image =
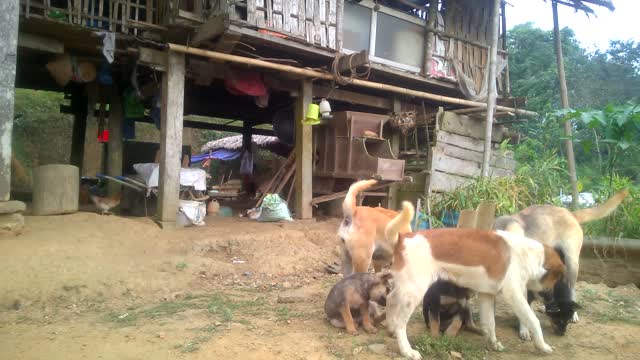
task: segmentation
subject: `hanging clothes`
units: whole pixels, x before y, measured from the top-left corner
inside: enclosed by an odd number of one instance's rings
[[[240,71],[229,68],[225,69],[225,87],[230,94],[237,95],[246,95],[253,96],[255,101],[256,105],[263,108],[268,106],[269,96],[269,92],[262,78],[261,73],[253,71]]]

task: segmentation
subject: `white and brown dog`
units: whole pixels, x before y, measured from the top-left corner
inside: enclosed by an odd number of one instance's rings
[[[568,209],[551,205],[533,205],[513,215],[502,216],[496,219],[494,229],[507,231],[511,233],[522,235],[552,247],[558,247],[564,252],[567,269],[567,278],[570,291],[570,300],[576,302],[575,289],[578,277],[580,254],[583,242],[583,231],[580,224],[603,218],[609,216],[629,194],[628,190],[624,190],[615,194],[603,204],[595,207],[572,212]],[[521,326],[520,334],[523,339],[530,338],[527,329]],[[578,321],[578,315],[574,312],[573,323]]]
[[[387,299],[387,327],[397,338],[401,354],[412,359],[420,359],[421,355],[412,349],[407,337],[406,327],[412,313],[429,287],[438,279],[443,279],[478,292],[481,326],[493,349],[500,351],[504,348],[496,338],[495,331],[494,305],[496,296],[501,295],[512,308],[519,320],[532,330],[535,346],[544,353],[551,353],[552,349],[544,340],[539,321],[528,304],[526,294],[527,290],[540,291],[551,288],[565,273],[565,267],[554,249],[522,236],[502,231],[490,231],[474,229],[437,229],[405,234],[399,233],[410,222],[414,215],[413,205],[404,201],[402,212],[386,226],[386,235],[390,242],[395,243],[392,270],[394,287]]]
[[[343,273],[345,277],[354,272],[367,272],[373,260],[373,264],[376,272],[380,272],[383,266],[390,264],[393,254],[393,243],[388,241],[385,235],[386,224],[398,215],[398,212],[380,207],[356,206],[358,193],[376,184],[377,180],[362,180],[351,185],[343,203],[343,220],[337,233],[341,240],[341,249]],[[408,223],[399,230],[403,232],[410,232],[411,228]]]

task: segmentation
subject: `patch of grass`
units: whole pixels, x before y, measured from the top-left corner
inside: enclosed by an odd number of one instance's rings
[[[145,316],[154,319],[162,317],[169,316],[191,309],[199,307],[197,303],[182,301],[177,301],[173,302],[165,302],[155,306],[149,309],[143,310],[141,313]]]
[[[191,353],[196,351],[200,349],[200,345],[201,345],[211,339],[211,336],[199,336],[183,344],[180,344],[176,345],[176,349],[179,349],[181,353]]]
[[[176,267],[176,269],[181,271],[187,268],[188,266],[186,262],[185,261],[181,261],[177,263],[175,267]]]
[[[291,315],[290,310],[288,306],[280,306],[275,309],[275,312],[279,321],[285,321],[289,320]]]
[[[462,337],[453,337],[443,336],[435,338],[425,334],[417,338],[412,342],[417,351],[421,353],[424,357],[448,360],[452,351],[462,354],[464,359],[482,359],[484,352],[482,348],[466,340]]]
[[[137,322],[138,318],[137,314],[133,312],[118,313],[112,312],[105,316],[106,321],[112,322],[116,324],[121,327],[135,326]]]
[[[216,295],[211,298],[207,306],[209,313],[219,316],[226,322],[232,321],[236,312],[240,312],[244,315],[257,315],[262,313],[262,309],[266,303],[265,298],[258,298],[254,300],[250,300],[234,301],[220,295]]]
[[[635,325],[640,325],[640,305],[635,298],[617,294],[610,290],[606,295],[606,299],[610,306],[604,307],[598,307],[595,312],[596,318],[601,321],[615,321],[627,323]]]

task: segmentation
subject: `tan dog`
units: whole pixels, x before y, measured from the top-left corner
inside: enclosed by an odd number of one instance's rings
[[[609,216],[628,195],[628,190],[624,190],[615,194],[608,201],[601,205],[592,208],[580,210],[573,212],[565,208],[549,205],[536,205],[528,207],[516,214],[498,217],[493,228],[497,230],[502,230],[532,238],[546,245],[561,248],[566,257],[568,283],[571,293],[571,300],[576,302],[575,287],[578,277],[580,252],[583,242],[583,232],[580,224],[599,219]],[[529,339],[528,331],[521,327],[520,334],[523,339]],[[574,312],[573,321],[576,323],[579,319],[578,314]]]
[[[420,359],[421,355],[412,349],[407,337],[406,326],[414,310],[430,286],[438,279],[443,279],[478,293],[481,326],[493,349],[500,351],[504,347],[496,340],[494,310],[496,296],[500,294],[511,307],[521,322],[533,331],[534,345],[544,353],[551,353],[552,349],[544,340],[539,320],[528,304],[526,294],[527,290],[540,291],[551,288],[564,277],[565,267],[556,251],[532,239],[502,231],[490,231],[474,229],[438,229],[398,235],[400,229],[405,228],[414,216],[413,206],[408,202],[404,202],[402,212],[386,226],[386,237],[395,244],[392,268],[394,288],[387,298],[386,318],[388,329],[396,336],[401,354],[412,359]]]
[[[347,276],[354,272],[367,272],[371,264],[375,251],[374,270],[379,273],[385,264],[390,264],[394,246],[388,242],[385,236],[385,229],[389,221],[398,215],[399,212],[379,207],[356,206],[356,197],[358,193],[376,184],[377,180],[362,180],[351,185],[343,203],[343,220],[337,233],[341,240],[341,247],[343,274]],[[410,232],[412,227],[408,224],[400,230],[404,232]]]

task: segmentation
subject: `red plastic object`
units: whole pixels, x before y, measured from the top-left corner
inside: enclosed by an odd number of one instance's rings
[[[107,143],[109,140],[109,130],[103,130],[101,133],[99,130],[98,135],[98,141],[103,143]]]

